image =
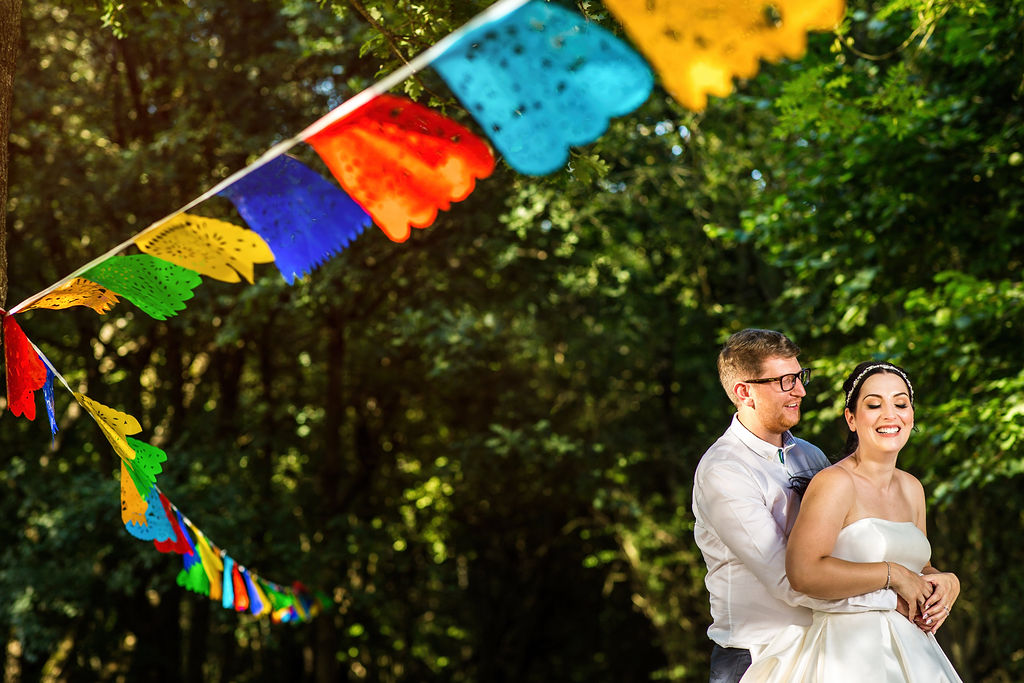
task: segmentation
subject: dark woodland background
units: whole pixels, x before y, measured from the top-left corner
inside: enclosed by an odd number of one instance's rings
[[[806,59],[769,66],[699,114],[682,109],[661,90],[550,177],[522,177],[503,164],[472,195],[401,245],[372,228],[338,256],[290,288],[270,265],[251,288],[206,280],[183,313],[163,323],[124,303],[104,317],[85,309],[25,313],[20,324],[77,389],[136,416],[170,457],[159,485],[216,543],[269,579],[301,582],[330,594],[337,604],[310,624],[277,625],[228,611],[175,585],[180,562],[127,535],[120,521],[117,459],[92,420],[58,387],[59,434],[52,444],[46,425],[4,415],[0,432],[0,661],[5,681],[516,681],[706,681],[708,606],[689,508],[693,469],[699,456],[727,425],[732,410],[716,380],[714,357],[726,335],[746,325],[780,328],[797,340],[815,374],[799,434],[836,454],[841,444],[839,382],[859,360],[885,357],[908,367],[917,389],[919,427],[900,460],[929,491],[933,563],[962,577],[963,594],[939,638],[966,681],[1024,681],[1022,524],[1023,520],[1024,345],[1022,104],[1024,89],[1024,3],[1007,0],[853,0],[840,32],[813,35]],[[186,202],[466,22],[487,3],[461,0],[224,0],[106,3],[5,0],[2,56],[18,50],[9,127],[6,217],[8,305],[38,291]],[[474,126],[433,71],[406,82],[404,93]],[[621,34],[602,4],[587,0],[575,8]],[[199,213],[230,219],[231,205],[215,199]]]

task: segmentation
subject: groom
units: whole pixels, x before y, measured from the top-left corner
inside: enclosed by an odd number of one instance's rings
[[[735,682],[778,631],[791,624],[809,625],[813,607],[837,613],[896,608],[896,594],[890,589],[840,600],[818,600],[793,591],[785,573],[786,542],[799,508],[798,480],[803,476],[804,481],[829,464],[821,450],[806,441],[793,437],[789,430],[799,422],[801,405],[811,373],[796,360],[801,350],[781,332],[747,328],[730,336],[718,356],[719,380],[737,410],[728,429],[703,455],[696,469],[693,493],[694,535],[708,568],[706,583],[711,599],[712,624],[707,632],[713,642],[710,683]]]

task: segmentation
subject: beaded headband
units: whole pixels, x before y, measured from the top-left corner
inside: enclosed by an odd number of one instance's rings
[[[883,369],[898,375],[906,384],[909,390],[911,405],[914,401],[914,392],[912,384],[904,371],[891,363],[884,362],[867,366],[854,380],[849,391],[846,395],[845,404],[845,408],[850,408],[850,400],[859,387],[863,379],[870,373],[876,370]]]

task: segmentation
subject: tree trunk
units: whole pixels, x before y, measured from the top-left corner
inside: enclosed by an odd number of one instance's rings
[[[20,22],[21,0],[0,0],[0,307],[5,307],[8,287],[6,243],[6,224],[8,189],[9,157],[9,140],[14,79],[20,36]],[[8,663],[8,638],[0,639],[0,672],[18,671],[16,663]],[[0,630],[5,636],[10,632],[6,622]]]
[[[8,192],[9,149],[8,143],[10,127],[14,79],[20,36],[20,22],[21,0],[0,0],[0,307],[6,306],[6,300],[8,287],[6,241],[6,220]]]

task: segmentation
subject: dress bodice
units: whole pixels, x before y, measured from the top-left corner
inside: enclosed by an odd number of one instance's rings
[[[791,625],[779,631],[771,642],[755,656],[753,663],[741,679],[741,683],[930,683],[963,683],[932,634],[924,632],[895,609],[871,609],[863,611],[834,612],[815,610],[811,626]],[[925,535],[911,522],[894,522],[878,518],[864,518],[840,529],[832,553],[833,557],[856,562],[891,561],[919,573],[930,557],[930,545]]]
[[[839,559],[857,562],[871,562],[888,561],[898,563],[915,572],[920,572],[930,559],[931,547],[926,535],[912,522],[895,522],[878,518],[863,518],[852,523],[840,530],[831,555]]]

